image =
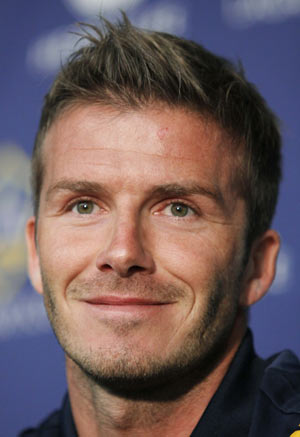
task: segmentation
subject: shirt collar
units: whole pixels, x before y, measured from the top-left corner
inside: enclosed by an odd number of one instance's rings
[[[251,423],[251,416],[258,388],[262,378],[267,362],[257,357],[254,351],[251,331],[248,330],[223,380],[193,432],[190,437],[211,436],[231,437],[234,435],[244,436],[248,435]]]
[[[63,402],[62,411],[62,425],[63,431],[62,433],[63,437],[78,437],[72,413],[71,408],[69,397],[70,396],[66,395]]]

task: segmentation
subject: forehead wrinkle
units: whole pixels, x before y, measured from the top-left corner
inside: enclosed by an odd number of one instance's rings
[[[114,152],[127,154],[128,153],[132,153],[141,155],[154,157],[162,159],[167,159],[171,158],[175,160],[182,160],[194,162],[197,161],[202,161],[202,159],[196,159],[196,157],[195,156],[190,158],[188,157],[183,157],[183,156],[179,154],[177,155],[169,153],[151,153],[138,150],[134,150],[128,149],[124,150],[115,148],[95,147],[97,148],[91,147],[72,147],[72,151],[91,151],[95,152],[99,151],[110,152],[110,151]],[[98,165],[102,163],[99,163],[91,162],[91,165]],[[201,148],[199,148],[199,151],[201,151]]]

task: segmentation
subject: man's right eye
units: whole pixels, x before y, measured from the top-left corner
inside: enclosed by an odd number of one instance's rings
[[[81,200],[83,201],[76,202],[72,208],[72,211],[82,215],[88,215],[93,213],[94,211],[95,213],[95,209],[99,209],[99,208],[93,201],[89,200]]]

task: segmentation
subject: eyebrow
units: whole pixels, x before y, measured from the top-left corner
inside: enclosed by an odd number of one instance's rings
[[[165,184],[161,184],[153,187],[148,193],[153,197],[162,197],[166,196],[171,197],[182,197],[192,195],[200,195],[208,197],[213,200],[223,208],[225,207],[225,203],[224,198],[218,186],[208,187],[192,182],[188,181],[180,184],[176,183]],[[86,193],[98,195],[100,194],[108,196],[110,191],[101,184],[97,182],[85,181],[75,181],[67,179],[64,179],[50,186],[46,193],[46,201],[49,201],[53,195],[60,191],[66,191],[83,194]]]
[[[64,179],[50,186],[46,193],[46,201],[50,200],[52,196],[61,191],[67,191],[75,193],[83,193],[81,194],[88,193],[98,195],[100,194],[107,195],[108,191],[103,185],[96,182],[85,181],[76,181]]]
[[[161,196],[180,197],[192,195],[200,195],[208,197],[214,200],[218,204],[224,208],[225,204],[224,198],[218,186],[210,187],[203,186],[196,183],[187,182],[182,184],[170,184],[160,185],[154,188],[152,192],[153,196]]]

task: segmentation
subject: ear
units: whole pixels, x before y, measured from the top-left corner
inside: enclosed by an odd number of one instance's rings
[[[27,221],[26,228],[26,240],[27,244],[28,266],[28,271],[31,282],[36,291],[41,294],[43,293],[42,281],[41,277],[39,256],[36,241],[36,217],[32,217]]]
[[[268,230],[253,243],[245,274],[242,291],[240,298],[240,304],[244,307],[249,307],[258,301],[266,294],[274,279],[276,271],[276,262],[280,247],[280,238],[278,233],[273,230]]]

